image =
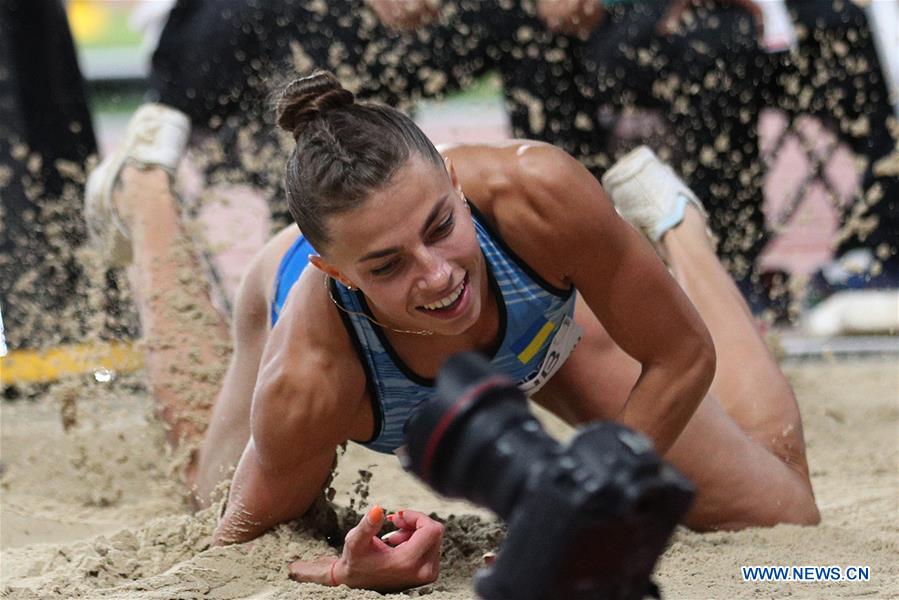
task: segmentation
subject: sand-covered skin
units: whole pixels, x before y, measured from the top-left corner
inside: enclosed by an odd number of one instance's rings
[[[15,598],[319,598],[382,598],[374,592],[296,584],[287,579],[287,562],[296,557],[313,557],[333,551],[322,537],[302,522],[281,526],[250,545],[209,548],[215,511],[190,514],[178,487],[172,483],[162,428],[153,420],[146,392],[130,391],[120,383],[114,393],[101,384],[62,384],[36,400],[2,404],[2,509],[0,519],[3,597]],[[824,522],[813,529],[788,526],[731,533],[697,534],[680,530],[660,566],[657,578],[667,598],[792,597],[899,598],[899,439],[899,361],[893,358],[841,362],[825,361],[788,367],[804,416],[813,479]],[[378,502],[390,509],[409,507],[435,512],[449,521],[441,576],[437,584],[403,594],[436,598],[473,598],[470,579],[485,552],[496,548],[502,529],[482,511],[466,504],[438,499],[398,468],[395,459],[351,447],[341,459],[334,485],[340,514]],[[872,579],[867,583],[743,583],[740,565],[869,565]],[[70,428],[63,431],[63,413]]]

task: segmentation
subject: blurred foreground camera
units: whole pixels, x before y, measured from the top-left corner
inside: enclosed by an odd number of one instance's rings
[[[485,360],[474,354],[460,354],[449,359],[438,376],[437,398],[420,405],[406,425],[407,453],[405,467],[445,496],[462,497],[491,509],[508,523],[508,535],[493,566],[476,574],[476,593],[489,600],[635,600],[659,594],[650,576],[674,528],[687,509],[694,494],[691,484],[656,455],[647,437],[609,421],[581,428],[566,446],[547,435],[527,407],[525,396],[508,377],[494,372]]]

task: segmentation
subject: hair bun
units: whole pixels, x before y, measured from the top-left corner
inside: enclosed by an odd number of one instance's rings
[[[297,140],[307,124],[325,113],[354,103],[354,94],[343,87],[339,80],[331,72],[319,70],[311,74],[297,79],[288,84],[278,99],[276,108],[277,114],[277,123],[280,128],[291,133]]]

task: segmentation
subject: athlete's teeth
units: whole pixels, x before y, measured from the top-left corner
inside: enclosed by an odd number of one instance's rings
[[[443,299],[431,304],[425,305],[424,304],[424,308],[428,310],[436,310],[442,308],[451,304],[458,298],[462,291],[465,285],[460,285],[455,292]]]

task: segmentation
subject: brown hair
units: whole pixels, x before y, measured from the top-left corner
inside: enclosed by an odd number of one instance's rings
[[[390,182],[395,172],[415,154],[437,165],[443,166],[443,160],[432,143],[409,117],[390,107],[369,102],[356,102],[353,93],[343,87],[334,75],[325,71],[317,71],[311,75],[294,80],[283,91],[277,101],[277,125],[292,134],[297,143],[287,162],[285,182],[289,210],[304,235],[319,253],[331,243],[326,221],[331,216],[357,208],[375,191]]]

